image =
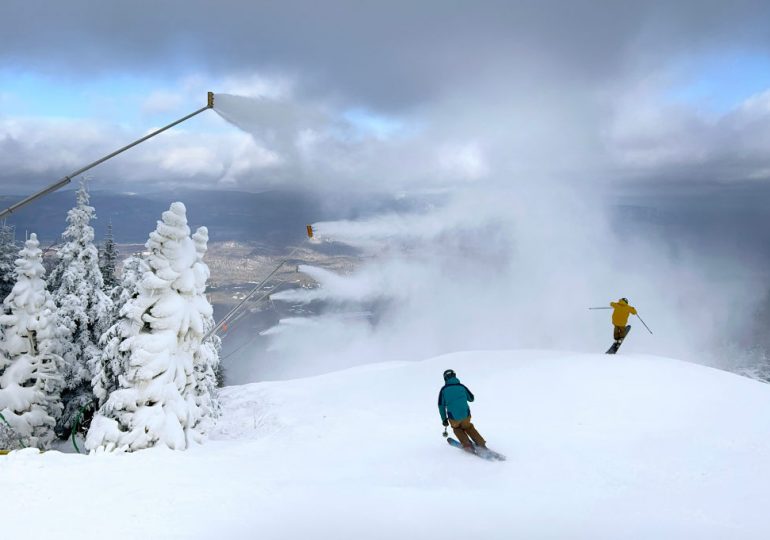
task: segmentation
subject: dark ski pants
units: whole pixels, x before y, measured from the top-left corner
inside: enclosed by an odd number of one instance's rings
[[[449,419],[449,422],[456,436],[463,447],[467,447],[471,446],[471,438],[477,446],[485,446],[485,441],[471,422],[471,416],[469,416],[464,419],[460,420]]]

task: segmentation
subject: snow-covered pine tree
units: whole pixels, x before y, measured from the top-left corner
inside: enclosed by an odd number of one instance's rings
[[[194,426],[196,433],[204,435],[209,432],[220,412],[219,402],[217,397],[218,375],[220,365],[219,356],[221,341],[219,337],[214,335],[205,342],[201,342],[194,352],[193,361],[195,376],[195,386],[193,390],[194,404],[198,409],[198,424]],[[205,286],[210,274],[209,270],[203,259],[207,250],[208,238],[208,231],[206,227],[200,227],[192,237],[195,244],[197,259],[194,268],[196,272],[196,307],[202,318],[204,334],[214,327],[213,309],[205,296]]]
[[[0,449],[7,449],[22,448],[26,445],[24,442],[8,424],[4,421],[4,417],[0,415]]]
[[[47,448],[54,438],[54,427],[62,409],[59,395],[61,379],[59,373],[60,358],[57,354],[60,345],[55,313],[56,308],[46,287],[44,279],[45,270],[42,264],[42,255],[36,235],[32,234],[19,254],[16,264],[16,282],[11,292],[4,301],[0,324],[2,329],[0,341],[0,412],[16,434],[26,445],[39,448]]]
[[[94,244],[94,231],[90,223],[94,216],[94,208],[89,205],[89,197],[85,182],[81,182],[77,192],[76,205],[67,213],[68,226],[63,234],[63,243],[58,252],[58,261],[51,275],[53,298],[58,310],[59,325],[65,328],[67,333],[65,345],[62,351],[64,386],[62,393],[64,411],[57,426],[57,433],[64,438],[68,435],[80,409],[95,401],[91,383],[96,374],[100,355],[99,339],[111,324],[112,300],[104,293],[104,284],[99,264],[98,250]]]
[[[116,245],[114,241],[112,224],[111,219],[107,227],[107,232],[105,236],[104,243],[100,252],[100,269],[102,273],[105,291],[110,292],[119,284],[116,271],[119,253]]]
[[[195,243],[190,236],[185,206],[176,201],[162,216],[147,243],[146,267],[139,282],[138,294],[127,302],[121,311],[122,326],[118,329],[115,350],[122,352],[117,389],[111,392],[92,422],[86,441],[87,448],[132,451],[160,445],[175,449],[185,449],[193,442],[202,439],[216,408],[215,396],[211,396],[212,404],[208,404],[204,388],[208,375],[203,368],[196,374],[196,363],[201,366],[214,364],[210,349],[202,351],[201,342],[211,316],[211,306],[204,295],[208,269],[201,259],[205,244],[205,234],[200,232]]]
[[[15,227],[6,224],[4,221],[0,225],[0,303],[5,299],[12,290],[15,280],[15,261],[19,253],[19,248],[15,241]]]
[[[132,336],[137,334],[142,325],[141,313],[136,313],[127,308],[129,301],[136,299],[139,294],[139,282],[148,267],[140,255],[132,255],[124,261],[121,278],[117,286],[113,290],[114,303],[112,319],[114,323],[102,336],[100,340],[102,351],[97,371],[92,382],[94,393],[98,401],[98,407],[104,405],[110,393],[118,388],[118,376],[127,369],[130,350],[121,348],[121,344]]]

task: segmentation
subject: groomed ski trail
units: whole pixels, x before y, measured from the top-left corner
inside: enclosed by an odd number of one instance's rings
[[[713,369],[665,358],[635,355],[576,354],[544,351],[461,352],[420,362],[376,364],[310,378],[224,388],[224,414],[210,442],[185,452],[156,449],[125,455],[85,456],[24,451],[0,457],[1,522],[8,538],[308,538],[444,538],[448,536],[611,539],[684,538],[767,538],[770,530],[766,517],[770,494],[770,386]],[[507,456],[506,463],[472,459],[446,447],[435,399],[446,368],[452,368],[477,397],[471,405],[474,423],[491,447]],[[45,509],[44,519],[29,520],[34,508]]]

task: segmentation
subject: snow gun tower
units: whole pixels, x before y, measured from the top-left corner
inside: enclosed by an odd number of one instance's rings
[[[207,92],[207,104],[203,107],[125,146],[73,172],[51,185],[36,193],[35,193],[0,212],[0,220],[11,214],[15,211],[40,198],[67,185],[74,178],[96,166],[153,137],[195,116],[208,109],[214,109],[214,92]]]

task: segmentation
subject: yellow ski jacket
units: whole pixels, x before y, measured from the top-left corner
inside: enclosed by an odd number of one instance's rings
[[[610,305],[614,309],[612,315],[612,322],[614,326],[625,327],[627,324],[629,315],[632,314],[636,315],[637,313],[636,309],[625,302],[611,302]]]

